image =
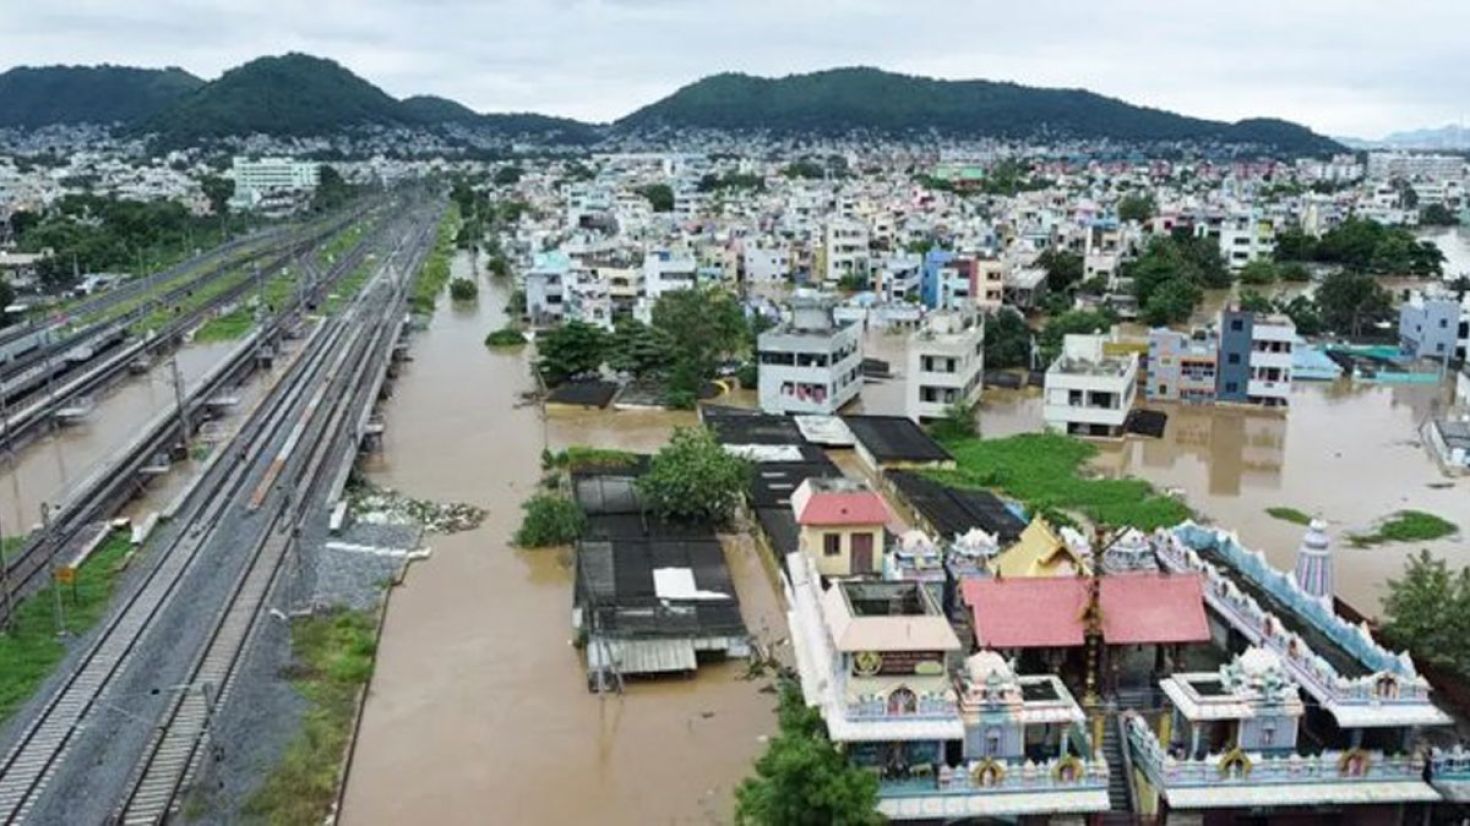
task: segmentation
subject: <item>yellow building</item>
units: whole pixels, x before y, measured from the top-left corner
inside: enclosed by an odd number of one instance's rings
[[[812,559],[822,577],[843,577],[881,573],[885,526],[890,519],[890,512],[882,497],[861,482],[845,479],[809,478],[791,496],[793,513],[799,529],[798,548]]]

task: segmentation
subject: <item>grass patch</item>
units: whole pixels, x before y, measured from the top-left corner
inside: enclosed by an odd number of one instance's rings
[[[49,676],[66,653],[66,647],[57,635],[53,612],[55,599],[53,589],[44,588],[18,603],[10,631],[0,635],[0,722],[5,721],[31,697],[39,685]],[[83,634],[99,621],[107,609],[123,559],[132,546],[128,532],[117,532],[107,539],[77,572],[74,586],[61,586],[66,628],[71,634]],[[26,537],[6,539],[7,550],[18,549]]]
[[[1396,513],[1381,523],[1371,534],[1350,534],[1348,540],[1355,547],[1362,548],[1385,543],[1396,542],[1428,541],[1452,535],[1459,529],[1455,524],[1433,514],[1414,510],[1403,510]]]
[[[344,275],[333,285],[333,289],[323,304],[323,310],[328,314],[337,314],[358,293],[374,272],[376,265],[374,261],[366,260],[352,271]]]
[[[637,465],[641,458],[639,454],[620,450],[573,445],[560,452],[546,454],[543,458],[543,465],[548,469],[564,469],[570,472],[589,471],[604,471],[631,468]]]
[[[1312,518],[1309,514],[1294,508],[1282,506],[1270,507],[1266,509],[1266,513],[1272,517],[1280,520],[1303,526],[1309,525]]]
[[[226,314],[215,317],[200,327],[194,335],[194,341],[201,343],[211,343],[234,340],[243,336],[254,326],[254,313],[253,308],[242,306]]]
[[[1049,434],[1023,434],[1001,439],[966,438],[943,440],[944,446],[956,457],[957,469],[931,472],[932,477],[954,486],[995,489],[1022,502],[1032,512],[1078,511],[1094,521],[1111,527],[1130,526],[1145,530],[1175,525],[1191,516],[1190,510],[1181,502],[1158,493],[1148,482],[1136,479],[1092,479],[1081,476],[1083,465],[1098,451],[1095,446],[1068,436]]]
[[[362,224],[354,224],[338,233],[318,251],[316,258],[318,263],[323,267],[328,267],[351,248],[361,237],[363,230]]]
[[[292,627],[293,664],[292,683],[309,703],[301,729],[262,785],[245,804],[245,814],[284,826],[315,826],[325,821],[335,798],[339,774],[360,689],[365,686],[372,672],[377,643],[375,615],[369,612],[340,610],[295,621]]]
[[[413,311],[422,314],[432,314],[438,296],[449,282],[451,273],[450,261],[455,252],[455,241],[461,222],[458,207],[452,203],[439,224],[435,246],[422,268],[414,277],[410,298],[410,304]]]

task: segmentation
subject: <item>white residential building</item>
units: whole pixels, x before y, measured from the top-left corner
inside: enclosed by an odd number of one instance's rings
[[[1272,221],[1251,211],[1233,214],[1224,221],[1220,227],[1219,242],[1220,251],[1231,271],[1237,271],[1254,261],[1271,257],[1275,249],[1275,230]]]
[[[973,312],[941,311],[930,315],[921,328],[910,335],[907,345],[907,386],[905,402],[905,414],[916,422],[943,417],[951,405],[960,404],[968,408],[979,402],[982,386],[984,330],[983,320]]]
[[[571,262],[568,256],[560,250],[536,254],[530,269],[526,270],[523,275],[527,318],[533,327],[548,327],[561,323],[566,317],[567,284],[571,273]]]
[[[791,259],[789,250],[781,246],[768,247],[747,243],[741,252],[741,267],[746,282],[756,284],[782,283],[790,279],[791,272]]]
[[[1048,427],[1069,434],[1099,436],[1121,436],[1126,418],[1133,406],[1137,391],[1138,355],[1132,352],[1116,356],[1105,353],[1107,337],[1102,335],[1069,335],[1064,338],[1063,351],[1048,369],[1045,378],[1043,415]]]
[[[235,191],[229,202],[231,208],[242,210],[252,210],[272,196],[279,196],[284,193],[309,193],[315,191],[319,181],[319,164],[312,162],[300,162],[290,158],[265,158],[254,160],[238,156],[233,159],[231,176],[235,182]]]
[[[792,300],[792,319],[758,336],[760,409],[769,413],[831,414],[857,398],[861,389],[861,331],[856,323],[840,323],[834,318],[830,304],[816,298],[798,297]]]
[[[825,261],[824,280],[829,284],[837,282],[848,275],[868,276],[870,268],[869,234],[865,225],[856,220],[835,218],[827,223],[824,230],[824,249]]]
[[[1294,323],[1287,317],[1280,315],[1258,315],[1254,319],[1251,330],[1252,350],[1249,359],[1251,374],[1247,387],[1248,397],[1255,402],[1270,407],[1288,406],[1292,387],[1291,373],[1294,343],[1297,337]]]
[[[1373,152],[1368,155],[1367,170],[1369,177],[1376,180],[1399,178],[1407,179],[1424,178],[1435,180],[1447,180],[1464,178],[1466,174],[1466,160],[1460,156],[1395,152]]]

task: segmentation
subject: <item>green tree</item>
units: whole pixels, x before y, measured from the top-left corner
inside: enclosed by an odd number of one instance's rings
[[[647,474],[638,479],[638,488],[650,510],[670,521],[699,522],[720,525],[728,523],[743,499],[750,477],[750,465],[745,461],[727,452],[707,427],[676,428],[669,442],[652,457]]]
[[[940,441],[947,441],[978,437],[979,433],[974,407],[958,401],[946,406],[943,417],[931,422],[928,427],[930,434]]]
[[[200,179],[201,190],[210,203],[211,212],[215,215],[224,215],[228,210],[228,201],[235,194],[236,184],[234,180],[220,176],[211,175]]]
[[[665,334],[635,319],[628,318],[617,321],[609,347],[608,364],[614,370],[631,373],[637,377],[661,372],[673,362],[673,347]]]
[[[536,548],[567,545],[579,538],[585,523],[585,517],[577,504],[567,497],[558,494],[542,492],[534,495],[523,504],[523,521],[513,537],[513,542],[521,548]]]
[[[1304,336],[1312,336],[1319,335],[1324,329],[1322,318],[1315,303],[1309,298],[1303,295],[1298,295],[1280,307],[1280,311],[1289,317],[1293,322],[1298,333]]]
[[[500,168],[496,171],[492,179],[494,184],[501,186],[509,186],[518,183],[522,178],[524,174],[524,170],[518,165],[511,164]]]
[[[1354,337],[1360,336],[1365,326],[1387,317],[1390,310],[1390,298],[1372,276],[1351,272],[1340,272],[1329,276],[1321,282],[1315,296],[1317,308],[1325,328]]]
[[[876,810],[878,777],[851,764],[829,741],[819,712],[805,706],[799,689],[786,680],[780,687],[779,732],[769,741],[766,752],[756,761],[754,775],[744,780],[736,790],[736,823],[742,826],[876,826],[885,820]]]
[[[1278,277],[1277,267],[1273,261],[1265,258],[1259,258],[1245,265],[1239,273],[1239,280],[1242,284],[1254,286],[1265,286],[1274,283]]]
[[[1291,261],[1298,262],[1315,260],[1316,252],[1315,239],[1296,228],[1288,228],[1277,233],[1274,255],[1277,261]]]
[[[1277,308],[1270,298],[1255,289],[1246,289],[1241,292],[1239,299],[1239,305],[1240,309],[1252,312],[1265,314],[1275,312]]]
[[[672,212],[674,205],[674,196],[671,187],[666,184],[659,183],[639,187],[636,191],[649,202],[653,212],[660,213]]]
[[[1182,324],[1188,320],[1202,299],[1202,290],[1196,284],[1185,278],[1174,278],[1166,281],[1155,290],[1142,309],[1142,315],[1147,324],[1156,325]]]
[[[1151,220],[1156,212],[1156,204],[1153,197],[1148,194],[1130,194],[1119,200],[1117,207],[1118,216],[1120,220],[1142,223]]]
[[[744,341],[748,327],[738,302],[732,294],[715,286],[665,292],[652,309],[652,326],[666,338],[673,356],[666,379],[671,402],[676,406],[692,407],[704,385],[713,378],[721,357],[738,349]]]
[[[1047,287],[1049,291],[1066,291],[1081,281],[1084,271],[1084,262],[1082,256],[1074,252],[1049,248],[1036,258],[1036,265],[1047,272]]]
[[[1281,280],[1285,282],[1294,283],[1305,283],[1310,281],[1310,274],[1306,266],[1298,262],[1292,262],[1281,265],[1278,265],[1278,273]]]
[[[1407,648],[1416,655],[1463,673],[1470,673],[1470,568],[1452,574],[1444,561],[1432,557],[1426,549],[1408,561],[1403,576],[1388,581],[1388,593],[1384,601],[1384,632],[1394,644]]]
[[[1460,222],[1458,216],[1452,211],[1440,203],[1427,205],[1420,213],[1420,224],[1428,226],[1457,226]]]
[[[318,174],[318,183],[312,198],[311,208],[316,211],[328,211],[338,209],[347,203],[354,196],[355,188],[348,184],[335,167],[321,163]]]
[[[575,320],[539,335],[537,342],[538,357],[537,367],[547,383],[556,385],[576,376],[598,371],[604,360],[607,346],[607,335],[601,328]]]

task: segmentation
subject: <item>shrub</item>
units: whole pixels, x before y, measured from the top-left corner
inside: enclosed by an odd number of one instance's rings
[[[489,333],[485,340],[485,345],[492,347],[508,347],[524,345],[526,341],[524,334],[513,326],[507,326]]]
[[[515,544],[524,548],[536,548],[566,545],[575,541],[581,534],[585,520],[582,513],[575,503],[565,496],[553,493],[536,493],[523,506],[523,521],[513,538]]]
[[[457,301],[471,301],[476,299],[478,295],[478,287],[474,281],[466,278],[456,278],[451,281],[449,288],[451,299]]]

